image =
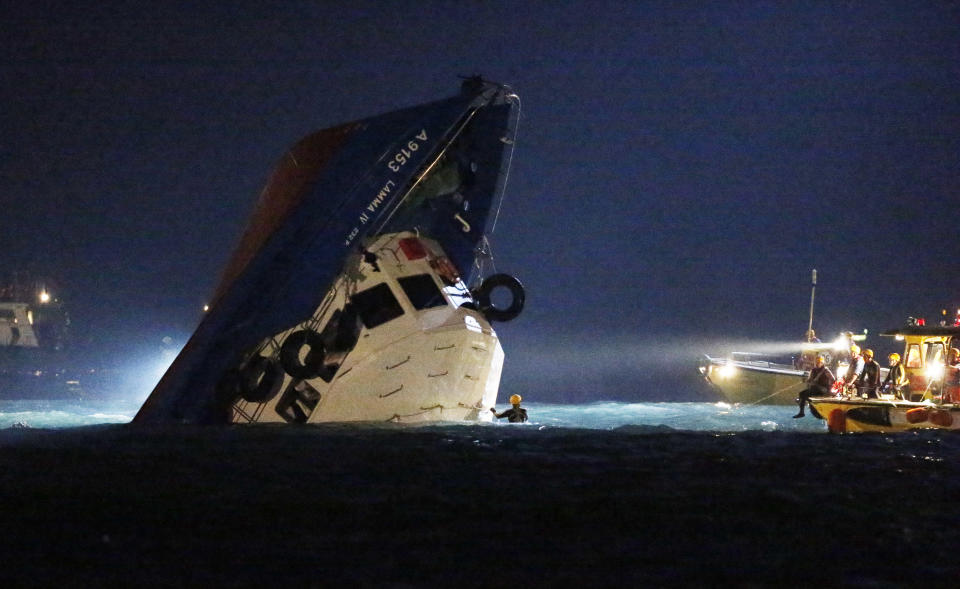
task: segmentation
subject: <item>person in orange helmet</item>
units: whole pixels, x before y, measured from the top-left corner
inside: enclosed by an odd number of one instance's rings
[[[510,423],[521,423],[526,422],[528,418],[526,409],[522,408],[520,405],[522,398],[519,394],[515,394],[510,397],[511,408],[499,414],[494,407],[489,408],[496,418],[500,418],[507,417]]]
[[[866,349],[862,351],[863,366],[860,372],[852,382],[855,386],[859,396],[864,396],[867,398],[878,398],[877,390],[880,383],[880,367],[878,363],[873,360],[874,354],[871,349]]]

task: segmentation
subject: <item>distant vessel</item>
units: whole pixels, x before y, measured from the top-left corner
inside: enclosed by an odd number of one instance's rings
[[[139,423],[176,422],[203,423],[244,422],[413,421],[490,419],[489,408],[495,404],[504,356],[491,322],[513,319],[524,307],[524,291],[515,277],[486,272],[490,255],[487,234],[495,223],[512,147],[519,100],[507,87],[471,77],[454,97],[318,131],[297,142],[283,159],[264,190],[250,224],[227,267],[204,320],[133,420]]]
[[[893,432],[920,429],[960,429],[960,387],[951,388],[944,380],[944,363],[950,349],[960,343],[960,326],[929,326],[913,324],[885,332],[881,335],[894,337],[904,342],[903,365],[909,383],[902,400],[891,394],[880,394],[878,399],[866,399],[847,394],[810,398],[811,413],[816,417],[826,420],[830,431],[835,433],[854,432]]]
[[[77,398],[85,396],[75,372],[69,367],[64,352],[68,339],[70,320],[60,300],[41,283],[24,284],[19,279],[0,285],[0,399],[50,399]]]

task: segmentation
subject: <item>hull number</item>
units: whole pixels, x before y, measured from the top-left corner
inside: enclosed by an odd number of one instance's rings
[[[426,141],[428,137],[425,129],[422,129],[420,133],[406,143],[405,147],[399,150],[392,159],[387,162],[389,169],[394,172],[399,172],[404,165],[410,160],[414,152],[418,151],[421,146],[421,143]]]

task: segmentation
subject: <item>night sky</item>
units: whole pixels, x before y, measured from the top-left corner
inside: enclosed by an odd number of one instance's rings
[[[0,256],[5,271],[47,276],[70,307],[77,334],[119,363],[160,350],[165,337],[180,346],[193,330],[267,177],[288,146],[313,130],[453,95],[462,76],[477,74],[512,86],[522,99],[519,134],[501,215],[492,239],[497,270],[518,275],[527,289],[527,310],[513,322],[497,325],[507,356],[501,396],[520,391],[531,400],[694,399],[697,393],[673,378],[694,379],[697,355],[753,340],[800,340],[808,324],[811,268],[819,270],[814,326],[826,338],[846,329],[874,333],[899,325],[910,315],[932,318],[960,304],[960,275],[957,271],[960,213],[960,6],[952,2],[725,2],[703,7],[701,2],[360,2],[179,4],[3,2],[0,20]],[[892,342],[871,338],[880,351]]]

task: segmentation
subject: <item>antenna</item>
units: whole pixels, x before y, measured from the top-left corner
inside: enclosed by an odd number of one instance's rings
[[[817,270],[813,268],[812,273],[812,278],[811,297],[810,301],[809,318],[807,334],[812,328],[813,319],[814,303],[815,291],[817,280]]]

